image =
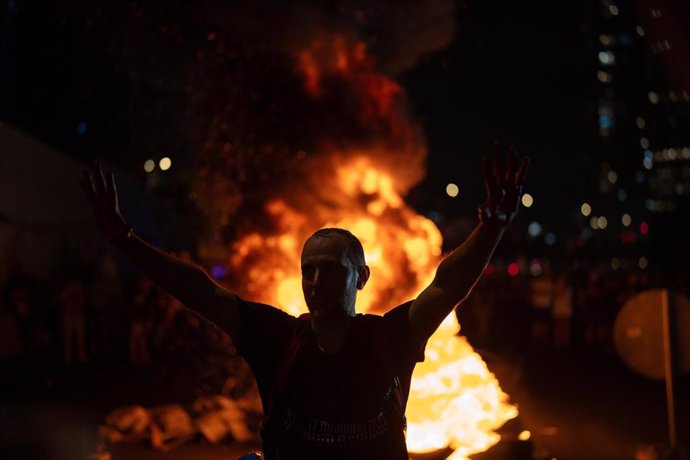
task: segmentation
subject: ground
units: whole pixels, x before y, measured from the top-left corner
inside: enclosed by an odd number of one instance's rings
[[[614,353],[579,351],[541,351],[535,350],[510,356],[480,351],[504,389],[519,408],[520,416],[513,424],[532,432],[532,458],[568,460],[603,460],[634,459],[636,450],[645,445],[666,443],[668,430],[664,382],[649,380],[630,371]],[[165,382],[155,382],[156,387],[142,390],[138,378],[111,379],[102,372],[93,372],[93,364],[57,374],[49,389],[29,387],[18,389],[6,383],[2,389],[2,445],[0,457],[14,460],[31,459],[85,458],[95,444],[97,426],[109,409],[132,400],[139,394],[145,399],[158,395],[159,403],[176,396],[164,393]],[[144,444],[117,445],[112,447],[113,460],[185,460],[231,460],[251,450],[253,446],[225,443],[218,446],[204,445],[198,440],[168,453],[153,451]],[[678,442],[690,447],[690,378],[684,375],[677,382],[676,407]],[[509,460],[515,457],[498,446],[480,458]]]

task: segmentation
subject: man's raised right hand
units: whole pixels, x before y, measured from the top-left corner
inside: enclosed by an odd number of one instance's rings
[[[83,190],[90,203],[95,216],[100,227],[107,239],[111,242],[117,242],[125,239],[131,236],[131,228],[120,213],[118,201],[118,196],[113,171],[108,171],[105,175],[98,161],[89,168],[84,168],[82,177],[80,181]]]

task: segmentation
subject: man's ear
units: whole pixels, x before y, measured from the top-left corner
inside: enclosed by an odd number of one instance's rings
[[[359,269],[358,275],[357,288],[358,290],[362,290],[366,284],[370,276],[370,271],[369,266],[365,265]]]

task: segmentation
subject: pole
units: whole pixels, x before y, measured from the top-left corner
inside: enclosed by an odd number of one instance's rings
[[[673,451],[676,447],[675,403],[674,400],[674,391],[673,387],[674,379],[674,368],[673,343],[672,336],[673,332],[672,325],[673,327],[672,315],[670,311],[669,294],[668,289],[663,289],[661,294],[663,335],[664,345],[664,361],[666,386],[669,439],[670,447]]]

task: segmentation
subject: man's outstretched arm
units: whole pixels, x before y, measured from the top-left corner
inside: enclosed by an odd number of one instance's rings
[[[195,311],[228,333],[234,342],[239,338],[239,308],[237,299],[234,294],[217,284],[202,268],[171,256],[149,244],[134,233],[120,213],[116,186],[112,172],[104,175],[100,165],[96,164],[91,168],[85,169],[81,182],[82,188],[90,203],[96,218],[107,239],[159,287],[176,298],[187,307]]]
[[[479,207],[479,216],[480,222],[468,238],[442,261],[431,284],[410,305],[409,318],[415,340],[420,343],[431,336],[456,305],[466,299],[484,271],[508,224],[514,219],[518,208],[528,162],[527,157],[523,157],[519,162],[514,148],[510,149],[508,166],[504,165],[500,145],[494,144],[494,160],[484,159],[484,180],[487,193],[487,201]]]

